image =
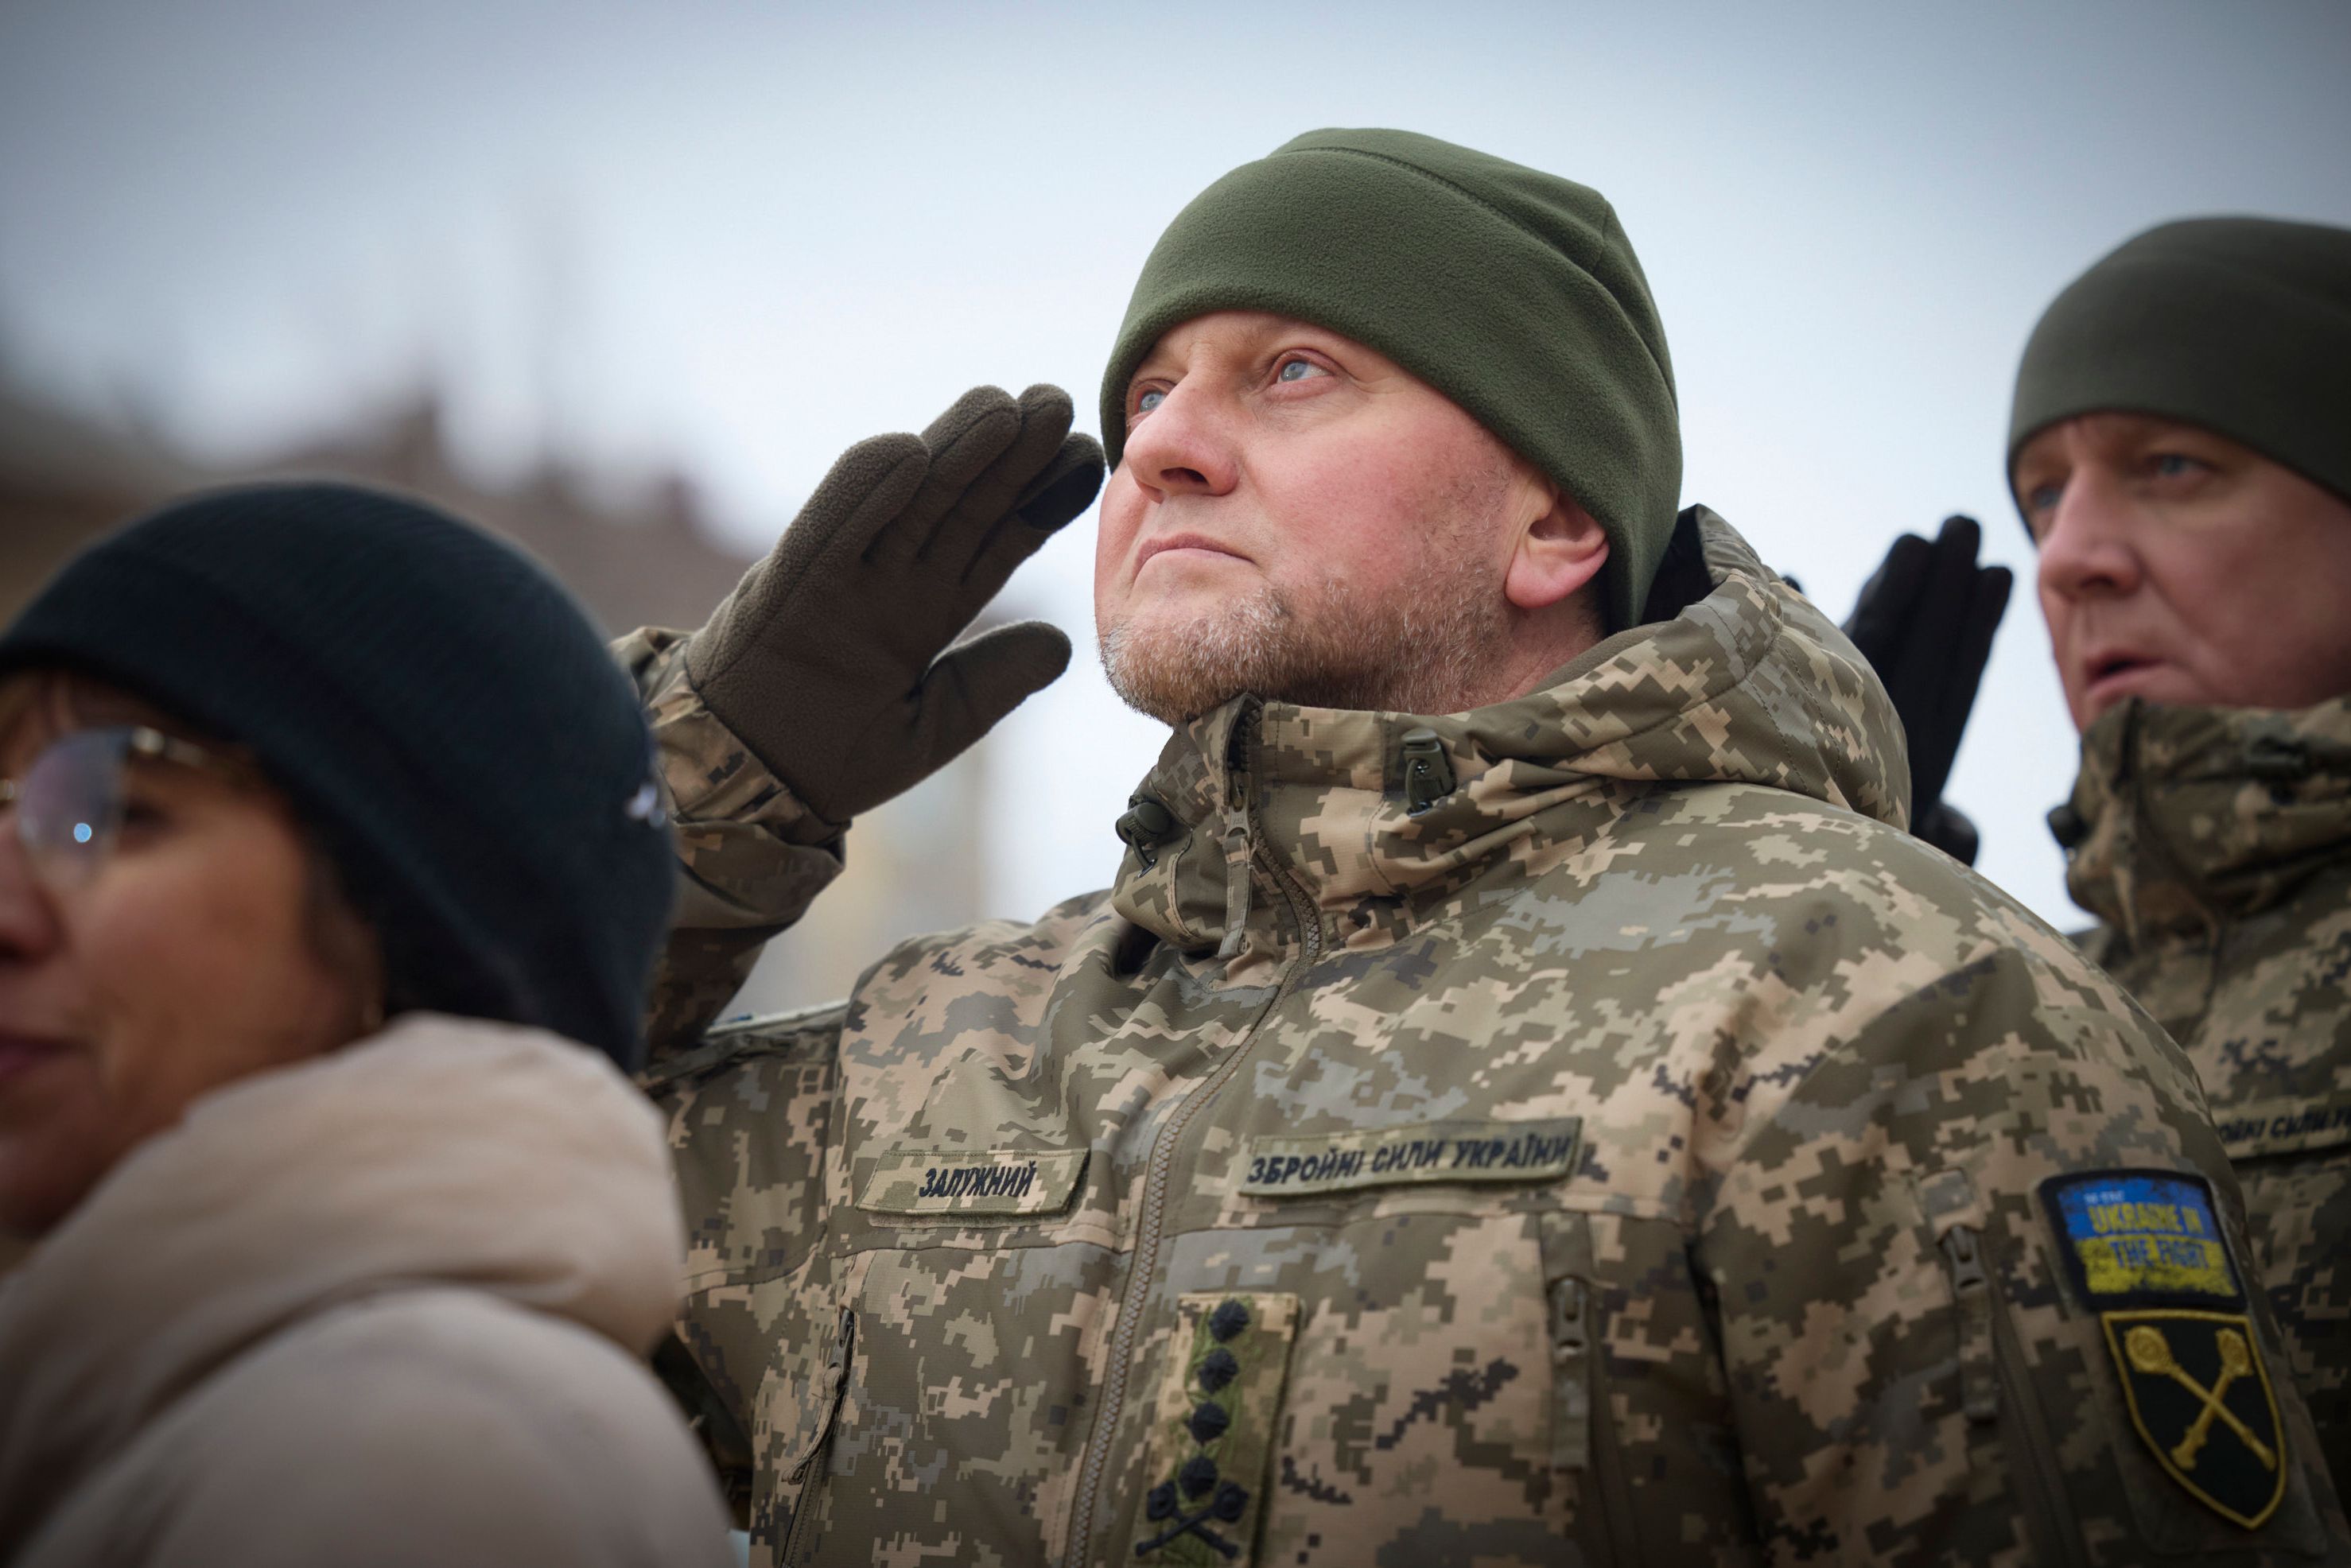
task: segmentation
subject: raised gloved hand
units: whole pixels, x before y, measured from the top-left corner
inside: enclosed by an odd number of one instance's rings
[[[1973,822],[1941,799],[2014,580],[2007,567],[1977,565],[1981,532],[1974,519],[1955,515],[1946,519],[1934,543],[1909,533],[1897,538],[1879,569],[1864,585],[1844,631],[1876,670],[1907,731],[1912,785],[1912,831],[1965,863],[1973,865],[1980,841]]]
[[[813,811],[836,825],[905,790],[969,747],[1021,701],[1062,674],[1071,653],[1066,635],[1041,622],[1009,624],[949,647],[1022,561],[1092,502],[1104,475],[1102,450],[1092,436],[1070,434],[1073,405],[1061,389],[1040,384],[1016,399],[991,386],[968,392],[922,434],[873,436],[845,452],[778,543],[690,642],[686,674],[708,708]]]

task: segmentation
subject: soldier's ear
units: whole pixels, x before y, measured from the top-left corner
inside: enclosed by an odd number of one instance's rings
[[[1513,500],[1522,497],[1524,517],[1506,574],[1505,593],[1511,604],[1521,611],[1542,611],[1562,602],[1595,581],[1609,555],[1609,540],[1596,519],[1546,476],[1528,471]]]

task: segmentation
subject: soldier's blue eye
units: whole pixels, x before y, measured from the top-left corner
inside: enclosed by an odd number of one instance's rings
[[[1166,394],[1163,389],[1148,389],[1140,393],[1137,399],[1136,410],[1138,413],[1147,413],[1153,411],[1164,401]]]
[[[1282,362],[1277,372],[1277,379],[1282,382],[1292,382],[1307,379],[1311,376],[1328,375],[1329,371],[1312,362],[1300,359],[1292,359]]]

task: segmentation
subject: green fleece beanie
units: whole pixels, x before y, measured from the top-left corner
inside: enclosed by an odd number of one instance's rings
[[[1122,459],[1127,382],[1164,333],[1186,320],[1224,308],[1264,310],[1311,322],[1374,348],[1441,392],[1524,458],[1540,467],[1601,523],[1612,544],[1604,579],[1612,628],[1635,625],[1675,525],[1682,464],[1676,396],[1664,332],[1639,263],[1608,202],[1592,188],[1428,137],[1390,129],[1311,131],[1219,179],[1176,216],[1144,264],[1111,357],[1101,392],[1102,431],[1111,463]]]
[[[2064,419],[2094,412],[2136,413],[2178,420],[2232,439],[2351,500],[2351,230],[2256,218],[2205,218],[2167,224],[2136,236],[2097,263],[2056,298],[2033,330],[2018,372],[2007,448],[2011,476],[2020,449],[2040,430]]]

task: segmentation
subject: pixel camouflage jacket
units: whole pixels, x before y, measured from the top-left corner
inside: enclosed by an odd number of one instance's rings
[[[1675,619],[1610,638],[1523,699],[1439,719],[1236,700],[1176,733],[1140,789],[1115,886],[1044,915],[904,943],[837,1009],[727,1026],[658,1063],[649,1084],[670,1116],[691,1246],[677,1375],[741,1495],[759,1562],[1217,1564],[2309,1561],[2344,1535],[2264,1303],[2243,1291],[2238,1197],[2186,1062],[2113,984],[2011,899],[1901,831],[1901,743],[1885,695],[1844,640],[1712,514],[1692,511],[1709,591]],[[674,1036],[711,1012],[754,948],[836,864],[834,841],[697,706],[664,634],[628,649],[662,729],[702,935],[684,937],[658,1011]]]
[[[2253,1263],[2280,1321],[2294,1369],[2311,1409],[2338,1494],[2351,1483],[2351,698],[2292,712],[2148,706],[2134,701],[2104,715],[2085,737],[2084,765],[2071,803],[2069,890],[2105,923],[2085,940],[2085,950],[2136,995],[2184,1048],[2200,1079],[2245,1197]]]

